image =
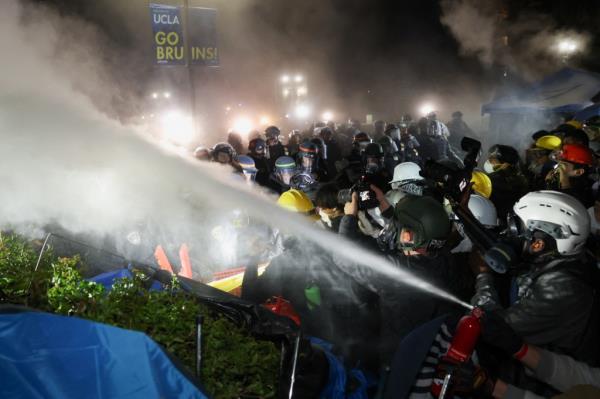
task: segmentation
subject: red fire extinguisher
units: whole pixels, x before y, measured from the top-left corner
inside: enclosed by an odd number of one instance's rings
[[[441,360],[446,361],[459,365],[468,362],[474,350],[481,332],[481,322],[480,320],[483,315],[483,311],[479,308],[474,308],[470,313],[462,317],[458,324],[450,346],[446,354]],[[444,399],[452,380],[452,372],[448,372],[445,376],[443,381],[434,379],[431,389],[433,395],[440,399]]]

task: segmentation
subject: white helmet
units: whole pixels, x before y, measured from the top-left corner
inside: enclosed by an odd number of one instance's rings
[[[390,182],[393,188],[398,185],[393,183],[407,182],[425,179],[420,175],[421,167],[415,163],[411,162],[404,162],[397,165],[394,169],[393,179]]]
[[[488,199],[482,196],[473,194],[470,197],[468,204],[469,209],[473,215],[484,227],[489,228],[497,227],[499,225],[496,208],[492,202]]]
[[[560,192],[544,190],[528,193],[514,205],[513,209],[515,213],[522,221],[529,231],[540,230],[552,236],[556,241],[558,252],[562,255],[574,255],[583,251],[590,231],[590,220],[588,212],[581,202],[569,195]]]

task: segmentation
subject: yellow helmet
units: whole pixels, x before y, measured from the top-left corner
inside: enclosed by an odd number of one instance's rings
[[[582,129],[583,125],[582,123],[576,120],[571,120],[565,123],[569,125],[570,125],[576,128],[577,129]]]
[[[320,218],[316,213],[315,208],[312,202],[308,196],[303,192],[295,189],[291,189],[281,194],[277,202],[278,205],[283,208],[290,211],[307,215],[313,220],[317,220]]]
[[[551,135],[547,135],[539,138],[535,143],[536,147],[552,151],[559,149],[561,145],[561,140],[559,137]]]
[[[478,194],[484,197],[489,199],[491,195],[492,191],[492,183],[490,179],[487,174],[481,171],[476,170],[472,172],[472,176],[471,181],[473,184],[472,189]]]

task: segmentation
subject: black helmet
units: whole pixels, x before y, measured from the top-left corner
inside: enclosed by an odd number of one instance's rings
[[[299,156],[304,157],[315,158],[318,154],[319,149],[317,145],[312,141],[305,141],[300,145],[299,150]]]
[[[366,146],[366,147],[364,151],[364,156],[368,158],[383,158],[384,156],[384,151],[381,144],[375,143],[371,143]]]
[[[371,142],[371,138],[370,137],[367,133],[363,132],[357,132],[353,137],[353,144],[356,144],[366,142]]]
[[[489,158],[493,158],[497,159],[500,163],[506,163],[510,164],[514,166],[518,164],[520,159],[518,152],[514,147],[498,144],[491,147],[489,151]]]
[[[275,126],[270,126],[265,129],[265,134],[267,138],[267,139],[271,139],[278,138],[281,132],[279,128]]]
[[[460,111],[454,111],[456,112],[452,113],[452,118],[457,118],[455,119],[461,118],[463,117],[463,113]]]
[[[265,152],[266,144],[264,140],[260,138],[257,138],[250,140],[249,144],[248,149],[251,154],[260,154]]]
[[[234,160],[237,155],[233,147],[228,143],[221,142],[215,145],[211,152],[211,157],[212,161],[222,163],[230,163]],[[229,160],[227,160],[220,154],[226,154],[229,156]]]
[[[394,212],[394,221],[398,230],[398,247],[404,249],[434,249],[443,247],[451,231],[452,225],[446,212],[442,204],[431,197],[425,196],[417,196],[407,195],[397,203]]]

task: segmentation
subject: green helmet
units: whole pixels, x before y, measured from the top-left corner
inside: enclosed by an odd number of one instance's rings
[[[421,248],[432,249],[443,247],[451,231],[452,226],[448,216],[442,204],[430,197],[424,196],[414,196],[408,195],[400,200],[396,205],[394,214],[395,222],[398,228],[398,247],[402,249],[417,249]]]

